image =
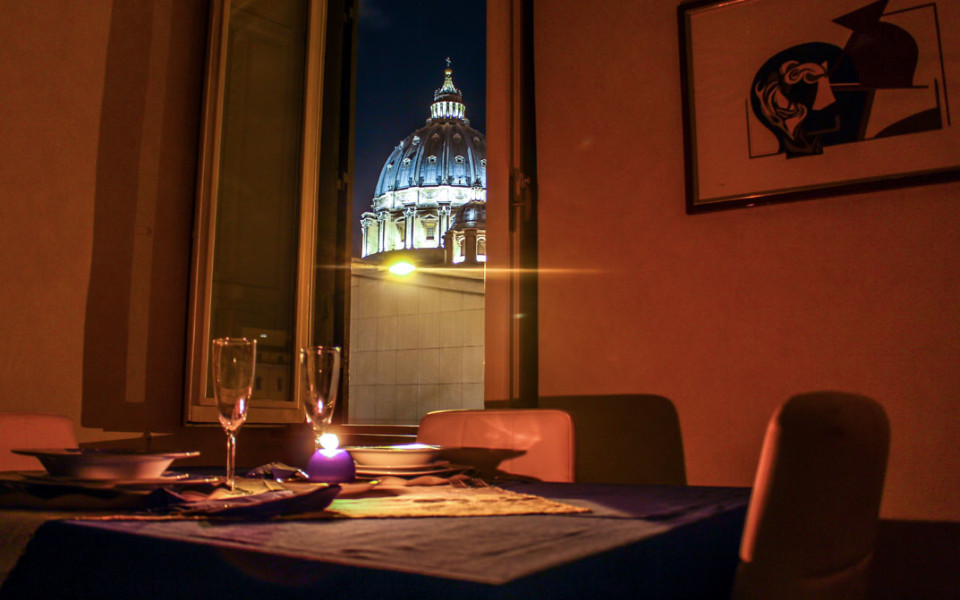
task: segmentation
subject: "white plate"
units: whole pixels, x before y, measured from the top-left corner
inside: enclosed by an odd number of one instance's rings
[[[427,469],[432,469],[444,467],[449,465],[449,461],[445,460],[439,460],[420,464],[398,465],[374,465],[356,464],[356,470],[377,471],[421,471]]]
[[[133,451],[68,448],[64,449],[12,449],[13,453],[36,457],[51,476],[88,480],[138,480],[160,478],[175,459],[198,456],[199,452],[194,451],[186,452],[146,453]]]
[[[414,468],[421,468],[433,464],[439,455],[440,447],[422,444],[406,444],[391,446],[355,446],[345,448],[359,467],[383,469]]]
[[[171,485],[192,485],[217,482],[222,478],[215,476],[191,476],[185,473],[177,473],[169,472],[160,477],[131,479],[85,479],[51,475],[45,471],[21,471],[16,473],[31,482],[66,485],[93,486],[104,487],[121,486],[125,487]]]
[[[357,475],[363,477],[392,476],[397,476],[401,477],[410,476],[433,475],[458,472],[470,468],[466,466],[451,464],[445,461],[440,462],[413,468],[401,468],[397,469],[389,468],[357,466],[356,471]]]

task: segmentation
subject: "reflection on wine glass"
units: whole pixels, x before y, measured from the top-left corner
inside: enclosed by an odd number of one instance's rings
[[[232,492],[235,488],[235,457],[236,435],[246,418],[253,386],[256,361],[256,340],[248,340],[244,338],[219,338],[212,341],[212,360],[213,388],[220,422],[227,435],[227,451],[226,482]]]
[[[306,418],[313,428],[318,449],[320,438],[331,423],[337,396],[340,368],[340,348],[333,346],[310,346],[300,350],[300,363],[305,389],[304,401]]]

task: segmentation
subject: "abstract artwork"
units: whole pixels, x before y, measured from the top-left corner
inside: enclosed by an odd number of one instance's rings
[[[679,6],[688,213],[960,178],[960,133],[955,122],[960,115],[960,3],[950,0],[737,0],[729,1],[703,0]]]

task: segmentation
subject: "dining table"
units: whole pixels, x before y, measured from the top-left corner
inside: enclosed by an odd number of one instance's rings
[[[336,497],[322,511],[295,515],[273,514],[266,518],[243,518],[247,513],[231,513],[232,518],[193,514],[148,514],[123,510],[84,512],[33,509],[26,507],[0,508],[0,536],[21,541],[6,550],[10,571],[0,590],[0,598],[284,598],[363,599],[628,598],[717,599],[729,597],[738,560],[738,549],[750,493],[749,488],[540,482],[469,480],[458,485],[407,486],[396,491],[372,484],[349,497]]]

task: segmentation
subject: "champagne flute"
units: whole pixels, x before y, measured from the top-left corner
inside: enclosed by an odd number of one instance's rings
[[[213,387],[220,422],[227,435],[227,449],[226,482],[231,492],[235,490],[235,458],[236,434],[245,421],[253,388],[256,359],[256,340],[248,340],[244,338],[219,338],[212,341],[212,361]]]
[[[317,447],[318,450],[321,443],[320,439],[331,422],[337,397],[340,368],[341,348],[334,346],[312,346],[302,348],[299,355],[300,365],[306,392],[304,402],[306,418],[313,428]]]

